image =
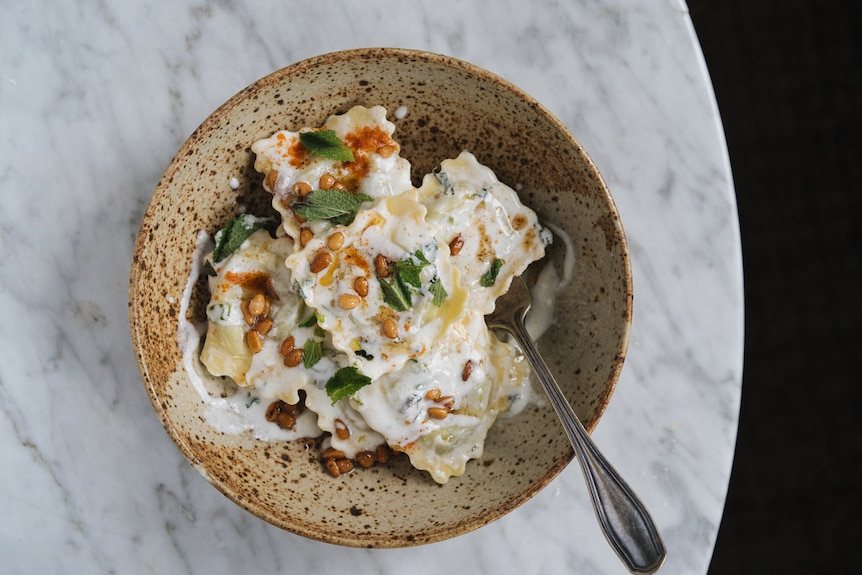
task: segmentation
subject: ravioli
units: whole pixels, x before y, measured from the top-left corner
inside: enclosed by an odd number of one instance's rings
[[[416,468],[427,471],[438,484],[464,473],[468,461],[481,456],[488,431],[500,415],[517,413],[530,395],[529,369],[519,348],[498,338],[485,326],[484,315],[493,311],[495,300],[529,264],[543,257],[551,236],[517,194],[467,151],[445,161],[415,189],[410,182],[410,163],[402,157],[384,107],[358,107],[327,119],[322,127],[280,132],[252,144],[256,168],[282,219],[276,234],[258,229],[222,262],[213,262],[208,335],[200,358],[213,375],[227,376],[263,402],[278,400],[293,404],[303,398],[306,408],[315,413],[319,429],[330,434],[327,445],[358,461],[381,444],[407,455]],[[339,148],[335,154],[309,146],[307,136],[315,131]],[[238,274],[258,277],[255,284],[237,282]],[[349,386],[333,392],[346,372]],[[249,315],[266,307],[266,316]]]

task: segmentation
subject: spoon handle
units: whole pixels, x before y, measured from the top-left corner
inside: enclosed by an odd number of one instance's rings
[[[529,362],[550,400],[574,449],[589,490],[596,516],[609,543],[631,573],[642,574],[652,574],[659,570],[666,558],[667,553],[660,535],[648,511],[631,489],[599,451],[568,402],[526,330],[523,321],[514,321],[508,326],[520,344]]]

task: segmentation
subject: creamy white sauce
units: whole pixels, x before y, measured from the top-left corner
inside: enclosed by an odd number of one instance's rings
[[[554,323],[557,298],[572,279],[575,262],[575,254],[574,245],[568,234],[562,229],[550,223],[545,223],[546,227],[553,231],[554,235],[563,241],[565,248],[562,276],[561,278],[553,263],[549,260],[539,273],[536,282],[530,289],[532,303],[524,324],[533,341],[537,341]]]

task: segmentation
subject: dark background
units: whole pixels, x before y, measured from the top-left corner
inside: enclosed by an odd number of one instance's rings
[[[746,300],[746,334],[742,402],[736,452],[727,502],[709,575],[793,573],[819,574],[858,572],[862,540],[860,402],[862,331],[862,180],[858,161],[862,155],[862,21],[859,0],[688,0],[689,9],[709,69],[726,134],[735,183],[742,236]]]

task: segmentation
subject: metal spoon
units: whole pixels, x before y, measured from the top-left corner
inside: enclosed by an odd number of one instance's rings
[[[589,490],[596,516],[609,543],[631,573],[653,574],[663,565],[667,554],[663,542],[649,513],[631,489],[598,450],[566,399],[525,328],[524,319],[531,305],[530,293],[523,280],[517,276],[506,294],[498,298],[495,311],[484,319],[489,327],[503,329],[511,333],[519,343],[560,419],[574,449]]]

